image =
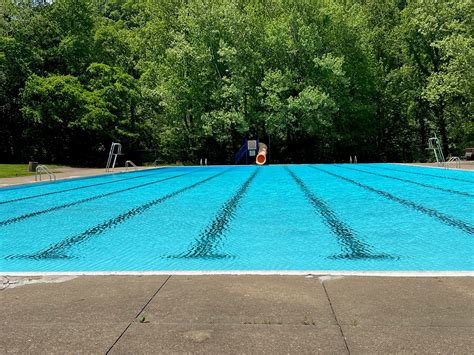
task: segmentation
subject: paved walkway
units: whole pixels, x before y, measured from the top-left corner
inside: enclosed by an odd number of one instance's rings
[[[474,161],[462,161],[461,160],[459,169],[455,169],[451,168],[448,170],[474,170]],[[436,163],[398,163],[401,165],[410,165],[426,167],[431,167],[443,169],[445,168],[441,167]]]
[[[319,277],[289,276],[92,276],[43,278],[57,283],[39,283],[20,286],[27,278],[4,278],[4,289],[0,293],[1,328],[0,353],[110,353],[114,354],[161,353],[331,353],[338,354],[397,353],[471,353],[474,348],[474,278],[459,278]]]
[[[106,172],[104,168],[82,168],[64,167],[53,169],[57,177],[57,180],[69,179],[73,178],[93,176],[106,174],[121,173],[127,171],[125,168],[117,168],[110,172]],[[5,187],[14,185],[35,183],[35,175],[29,175],[27,176],[23,176],[8,178],[0,178],[0,187]],[[137,170],[152,169],[156,167],[137,167]],[[48,180],[48,177],[43,177],[43,181]],[[132,171],[131,167],[128,171]]]

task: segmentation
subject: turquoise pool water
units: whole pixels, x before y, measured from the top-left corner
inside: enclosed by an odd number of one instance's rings
[[[107,271],[207,270],[367,270],[371,271],[432,270],[474,270],[474,173],[468,172],[386,164],[342,164],[338,165],[316,165],[197,167],[166,168],[0,189],[0,268],[2,272],[39,271]]]

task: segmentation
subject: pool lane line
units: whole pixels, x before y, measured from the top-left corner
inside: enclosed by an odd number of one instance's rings
[[[449,226],[457,228],[469,234],[474,235],[474,226],[472,226],[466,222],[438,211],[438,210],[421,205],[414,202],[394,195],[388,192],[374,188],[351,179],[316,167],[310,166],[313,169],[327,174],[360,187],[366,190],[377,194],[387,199],[398,203],[404,206],[425,214],[440,221]]]
[[[4,201],[0,201],[0,205],[4,204],[17,202],[32,199],[60,193],[78,190],[86,188],[98,186],[126,181],[141,178],[148,177],[146,176],[158,175],[155,173],[151,174],[146,174],[118,180],[108,181],[100,183],[88,185],[67,189],[56,191],[49,192],[47,193],[30,196],[13,199]],[[160,168],[159,171],[168,168]]]
[[[144,187],[166,181],[178,178],[192,173],[194,172],[189,172],[181,174],[146,183],[106,193],[89,197],[87,198],[56,206],[46,209],[32,212],[28,213],[15,217],[0,221],[0,227],[7,226],[30,218],[35,217],[42,215],[46,213],[52,212],[71,207],[81,204],[93,201],[120,193]]]
[[[377,166],[375,164],[369,166],[378,169],[380,169],[404,173],[406,173],[423,176],[433,177],[442,179],[446,179],[463,182],[470,183],[470,184],[474,183],[474,181],[466,180],[458,178],[453,177],[449,177],[431,174],[424,173],[418,172],[414,172],[402,169],[398,169],[383,167]],[[368,165],[364,165],[362,166],[366,166]]]
[[[81,233],[67,238],[51,245],[45,249],[32,254],[20,255],[11,255],[4,257],[7,259],[16,259],[21,258],[41,260],[42,259],[66,259],[70,257],[64,253],[67,249],[83,242],[95,236],[97,236],[126,221],[146,211],[152,207],[183,193],[187,191],[195,188],[226,173],[230,169],[228,169],[219,173],[206,178],[195,183],[167,194],[161,197],[148,202],[147,203],[131,209],[93,227],[92,227]]]
[[[340,168],[361,172],[372,175],[400,181],[416,185],[427,188],[441,191],[453,194],[455,194],[467,197],[474,197],[474,195],[471,194],[466,192],[444,188],[432,185],[422,183],[414,181],[396,177],[383,174],[376,173],[363,170],[352,167],[349,167],[341,165],[334,165]]]
[[[199,258],[210,259],[227,258],[231,256],[224,254],[220,254],[216,251],[228,228],[230,223],[235,216],[236,210],[237,210],[242,199],[246,194],[250,186],[256,177],[260,169],[257,168],[245,181],[239,188],[232,197],[225,202],[216,214],[213,220],[208,225],[205,230],[201,232],[196,240],[187,251],[177,256],[165,256],[171,258]]]
[[[305,197],[323,219],[323,221],[331,230],[336,237],[339,244],[343,250],[343,254],[333,256],[330,258],[339,259],[395,259],[391,256],[386,254],[373,254],[371,247],[366,243],[358,239],[357,233],[349,226],[339,219],[336,213],[328,206],[326,202],[316,196],[300,178],[291,170],[287,167],[284,168],[302,191]]]

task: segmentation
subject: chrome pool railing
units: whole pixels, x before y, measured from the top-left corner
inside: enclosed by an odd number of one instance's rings
[[[453,168],[458,168],[458,170],[461,166],[461,161],[459,157],[455,156],[454,157],[450,157],[444,164],[444,165],[446,169]]]
[[[131,160],[127,160],[125,163],[125,169],[127,172],[129,167],[133,167],[135,171],[137,168],[137,167]]]
[[[48,175],[50,181],[56,181],[56,174],[51,171],[46,165],[39,165],[36,167],[35,174],[35,181],[38,181],[38,177],[39,177],[39,181],[42,181],[42,175],[44,174]]]

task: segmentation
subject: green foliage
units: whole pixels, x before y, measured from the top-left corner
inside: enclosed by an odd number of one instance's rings
[[[138,94],[133,78],[129,75],[122,72],[120,68],[109,67],[105,64],[94,64],[89,65],[86,71],[87,84],[83,85],[78,78],[70,75],[51,75],[47,77],[42,77],[35,75],[30,76],[22,93],[22,111],[24,119],[28,122],[28,135],[36,138],[30,146],[36,156],[44,156],[43,150],[57,160],[79,161],[81,155],[85,152],[93,154],[94,150],[103,148],[111,139],[130,140],[137,138],[133,111],[138,99]],[[64,146],[64,142],[70,143]],[[73,148],[80,151],[75,152]]]
[[[434,133],[441,137],[446,154],[460,154],[463,148],[474,143],[474,48],[473,29],[474,7],[471,0],[337,0],[333,1],[175,0],[140,1],[128,0],[84,0],[22,1],[0,0],[0,135],[0,155],[7,161],[46,158],[50,161],[84,164],[102,164],[111,141],[120,141],[128,152],[143,150],[158,152],[151,160],[195,162],[204,156],[213,162],[229,163],[245,137],[271,141],[272,161],[292,162],[321,162],[344,161],[352,154],[365,161],[401,160],[405,161],[426,159],[426,139]]]

